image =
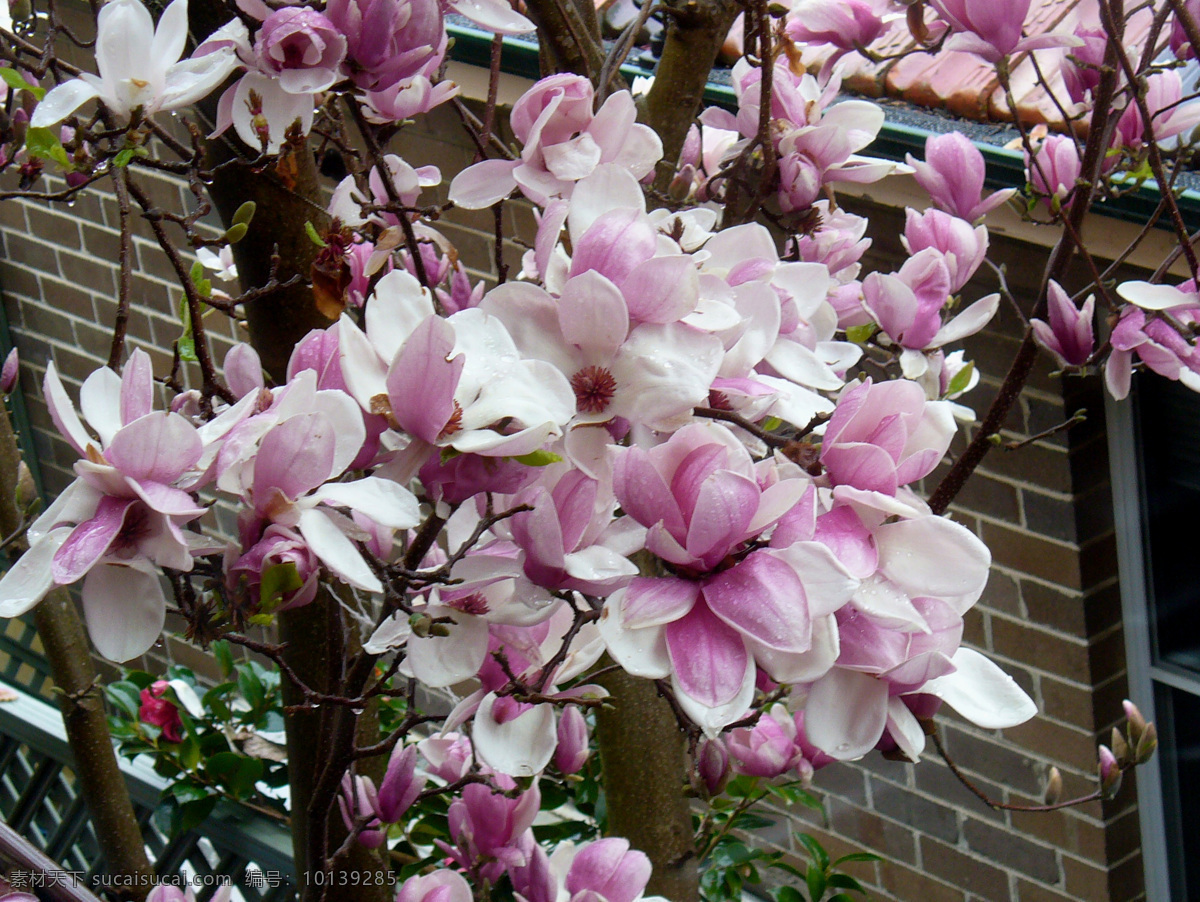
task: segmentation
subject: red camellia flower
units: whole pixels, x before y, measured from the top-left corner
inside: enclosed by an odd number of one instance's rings
[[[176,705],[163,697],[170,684],[164,680],[159,680],[140,692],[141,705],[139,709],[139,717],[143,722],[160,728],[164,739],[171,742],[179,742],[183,739],[181,719]]]

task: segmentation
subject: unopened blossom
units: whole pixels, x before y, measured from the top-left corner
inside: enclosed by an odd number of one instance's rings
[[[1189,36],[1178,13],[1173,11],[1171,18],[1172,25],[1169,42],[1171,50],[1178,60],[1182,61],[1195,58],[1197,54],[1197,48],[1193,47]],[[1182,6],[1183,10],[1190,18],[1193,23],[1200,24],[1200,3],[1195,0],[1185,0]]]
[[[1182,79],[1178,71],[1171,69],[1153,73],[1145,78],[1144,103],[1151,117],[1148,131],[1139,105],[1131,99],[1118,120],[1113,139],[1114,146],[1122,146],[1134,150],[1141,148],[1147,139],[1160,142],[1188,133],[1200,123],[1200,103],[1194,100],[1186,101]]]
[[[51,89],[35,108],[30,124],[34,128],[52,126],[70,115],[89,100],[98,99],[117,117],[127,120],[136,109],[146,116],[187,107],[202,99],[221,84],[238,64],[233,48],[224,47],[198,57],[179,60],[185,49],[188,29],[188,0],[175,0],[163,12],[156,27],[147,8],[138,0],[113,0],[101,8],[97,20],[96,58],[99,75],[84,73]]]
[[[449,828],[453,846],[439,845],[459,864],[471,873],[493,881],[507,869],[524,865],[530,859],[529,846],[522,843],[540,809],[541,796],[536,783],[528,790],[510,798],[483,784],[473,783],[463,788],[461,795],[451,803],[449,811]],[[515,784],[505,778],[497,778],[498,785],[504,789],[514,788]]]
[[[1095,296],[1091,294],[1079,309],[1058,283],[1052,280],[1048,287],[1048,321],[1034,318],[1030,322],[1034,336],[1041,345],[1051,352],[1062,366],[1082,366],[1090,359],[1095,349],[1095,340],[1093,327]]]
[[[731,731],[727,736],[726,745],[735,772],[746,775],[773,778],[782,775],[793,767],[801,756],[795,745],[795,726],[792,716],[783,705],[778,703],[759,717],[754,726]]]
[[[233,597],[243,592],[251,599],[262,603],[270,600],[259,598],[264,574],[269,570],[282,566],[291,566],[299,583],[298,588],[289,588],[277,602],[279,606],[276,610],[289,609],[306,605],[316,597],[320,575],[320,560],[308,546],[301,535],[293,529],[276,524],[270,524],[254,545],[240,555],[233,549],[228,550],[225,570],[227,587]]]
[[[323,13],[303,7],[285,7],[272,12],[259,28],[254,45],[255,61],[262,72],[276,76],[285,91],[296,94],[309,94],[328,89],[339,79],[341,66],[347,51],[346,38]]]
[[[1063,135],[1051,135],[1045,139],[1032,156],[1026,152],[1025,166],[1028,179],[1036,194],[1046,198],[1055,208],[1073,192],[1081,174],[1081,164],[1078,147],[1071,137]]]
[[[711,738],[706,737],[701,740],[697,755],[697,774],[710,795],[716,795],[722,791],[731,774],[729,753],[725,741],[719,737]]]
[[[578,772],[586,762],[589,754],[589,735],[585,715],[578,705],[569,705],[560,714],[557,731],[558,744],[554,756],[555,767],[563,774],[573,774]]]
[[[1081,24],[1076,28],[1074,33],[1080,44],[1070,49],[1062,63],[1061,71],[1066,91],[1073,102],[1079,104],[1090,98],[1098,87],[1107,47],[1107,36],[1102,27],[1091,27]]]
[[[382,91],[420,72],[442,43],[443,23],[441,8],[437,0],[332,0],[326,6],[325,15],[334,28],[346,38],[346,68],[351,79],[363,90]]]
[[[983,155],[972,142],[958,131],[942,135],[931,136],[926,140],[924,161],[920,161],[907,154],[906,161],[914,170],[916,181],[928,192],[936,207],[973,224],[993,209],[1000,206],[1016,193],[1016,189],[1007,189],[995,192],[981,199],[986,173]]]
[[[985,226],[980,225],[973,228],[970,223],[937,209],[928,209],[923,214],[907,207],[905,232],[901,240],[907,250],[914,255],[927,248],[932,248],[941,253],[949,275],[949,292],[954,293],[961,291],[985,259],[988,247],[988,233]]]
[[[0,393],[11,394],[18,383],[20,364],[17,348],[13,348],[6,357],[0,370]]]

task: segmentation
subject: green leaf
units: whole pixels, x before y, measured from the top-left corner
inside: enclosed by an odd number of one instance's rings
[[[65,169],[70,170],[74,168],[72,163],[55,132],[48,128],[28,128],[26,134],[26,151],[31,156],[54,161]]]
[[[261,611],[270,615],[283,601],[285,596],[302,588],[303,582],[293,561],[286,561],[266,568],[263,572],[260,585],[259,602]]]
[[[828,855],[824,849],[816,839],[807,833],[797,833],[796,837],[805,848],[810,856],[817,865],[823,870],[828,869],[830,861]]]
[[[180,359],[185,362],[198,363],[199,359],[196,352],[190,313],[186,298],[181,298],[180,305],[180,315],[183,331],[176,343]]]
[[[231,674],[234,666],[229,643],[225,640],[218,640],[210,643],[210,649],[216,660],[220,668],[223,677],[228,678]]]
[[[257,206],[254,201],[246,201],[237,208],[231,220],[232,224],[236,225],[240,224],[249,225],[255,215]]]
[[[253,709],[259,708],[265,702],[265,689],[259,676],[249,667],[240,668],[237,681],[240,692]]]
[[[311,242],[318,247],[323,248],[327,247],[327,243],[322,239],[310,220],[305,222],[305,231]]]
[[[947,388],[946,396],[952,396],[966,389],[974,372],[974,362],[972,361],[966,364],[950,381]]]
[[[798,890],[790,886],[783,886],[778,889],[775,897],[777,902],[808,902],[803,894]]]
[[[140,690],[131,682],[124,680],[109,684],[106,688],[106,695],[111,703],[130,719],[135,721],[139,719],[140,697]]]
[[[824,896],[826,885],[826,876],[823,868],[815,865],[810,865],[806,874],[806,885],[808,889],[810,897],[814,900],[821,900]]]
[[[193,734],[187,734],[179,744],[178,751],[181,766],[187,770],[194,770],[199,763],[201,757],[199,744]]]
[[[783,425],[783,420],[778,417],[773,416],[768,418],[761,425],[761,427],[764,431],[771,432]]]
[[[841,889],[850,889],[865,895],[866,891],[859,881],[850,875],[843,873],[836,873],[829,876],[828,881],[829,886]]]
[[[46,89],[31,84],[24,79],[16,70],[9,67],[0,69],[0,78],[11,88],[18,90],[24,90],[30,93],[39,101],[43,99],[46,93]]]
[[[118,168],[126,167],[132,161],[134,157],[140,157],[148,156],[148,152],[144,146],[126,146],[116,154],[113,160],[113,165]]]
[[[209,778],[221,784],[227,784],[232,777],[237,772],[242,755],[229,751],[223,751],[210,756],[205,763],[204,769]]]
[[[846,331],[846,336],[848,341],[861,345],[866,343],[870,339],[877,329],[877,326],[873,323],[848,327]]]
[[[175,832],[180,834],[188,832],[197,827],[206,820],[218,801],[218,797],[214,795],[206,798],[185,804],[178,809],[179,813],[178,826]]]
[[[240,757],[239,765],[237,770],[230,780],[230,787],[234,794],[243,797],[250,795],[254,792],[255,785],[262,776],[265,763],[260,759],[248,757]]]
[[[542,449],[540,449],[529,453],[512,458],[520,463],[528,466],[537,467],[545,466],[562,461],[562,457],[552,452]]]
[[[245,223],[236,223],[231,225],[224,235],[225,240],[230,244],[235,244],[241,241],[245,237],[248,232],[248,225]]]
[[[867,852],[850,853],[833,861],[831,867],[836,868],[840,867],[843,863],[860,862],[868,863],[882,861],[881,857],[875,854]]]

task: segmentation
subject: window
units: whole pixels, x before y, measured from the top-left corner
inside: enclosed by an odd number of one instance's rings
[[[1138,771],[1139,802],[1148,898],[1180,900],[1200,897],[1200,832],[1193,827],[1200,819],[1200,567],[1200,532],[1196,518],[1200,511],[1200,395],[1174,382],[1147,375],[1136,382],[1133,405],[1109,405],[1109,430],[1131,695],[1158,727],[1161,751],[1154,761]]]

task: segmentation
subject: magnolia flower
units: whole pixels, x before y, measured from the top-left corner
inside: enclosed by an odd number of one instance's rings
[[[1043,48],[1073,46],[1079,43],[1079,39],[1069,35],[1044,34],[1025,38],[1022,34],[1023,25],[1030,8],[1031,0],[931,0],[932,6],[954,30],[946,45],[947,49],[975,53],[991,63],[1013,54]]]
[[[156,29],[149,11],[137,0],[112,0],[99,11],[96,53],[99,76],[85,73],[52,89],[38,105],[30,122],[32,127],[48,127],[69,116],[88,100],[98,99],[119,118],[128,119],[136,109],[146,116],[159,112],[180,109],[201,100],[222,83],[238,63],[233,47],[222,47],[202,56],[180,61],[187,39],[188,21],[187,0],[174,0],[163,13]]]
[[[1034,318],[1030,322],[1035,339],[1045,348],[1052,353],[1062,366],[1082,366],[1091,356],[1095,348],[1093,326],[1095,295],[1089,296],[1081,308],[1077,309],[1064,290],[1054,281],[1050,281],[1048,289],[1048,306],[1049,322]]]
[[[1028,180],[1037,194],[1047,198],[1049,203],[1056,200],[1059,204],[1068,197],[1075,188],[1081,173],[1081,163],[1077,146],[1072,138],[1062,135],[1052,135],[1045,139],[1032,157],[1026,152],[1025,166]]]
[[[1017,190],[1010,189],[994,192],[985,199],[980,199],[986,174],[983,155],[972,142],[958,131],[947,134],[929,137],[926,141],[924,162],[916,160],[908,154],[905,161],[913,168],[916,180],[929,194],[937,207],[972,224],[992,210],[1006,202]]]

